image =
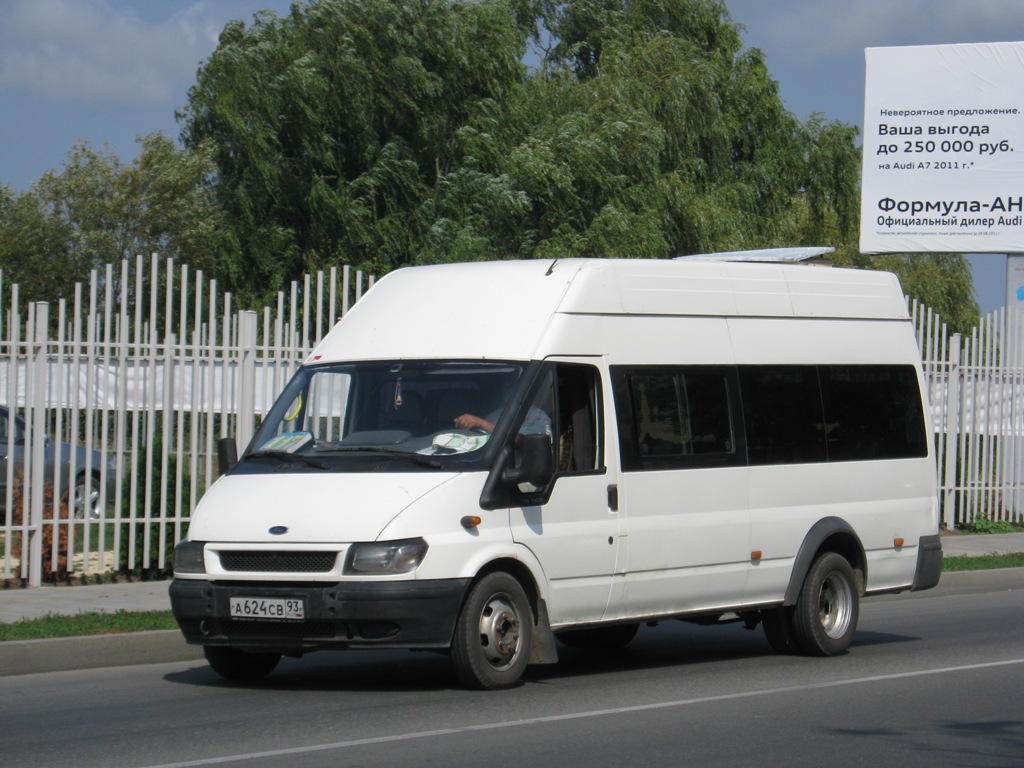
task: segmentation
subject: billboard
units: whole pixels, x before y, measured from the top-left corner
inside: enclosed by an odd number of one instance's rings
[[[866,49],[866,71],[860,249],[864,253],[907,252],[950,252],[993,253],[1024,252],[1024,42]]]

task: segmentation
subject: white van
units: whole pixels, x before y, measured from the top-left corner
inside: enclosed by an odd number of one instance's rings
[[[557,644],[617,647],[630,641],[640,624],[668,620],[761,623],[773,649],[831,656],[850,647],[862,595],[931,588],[941,572],[933,433],[914,333],[897,279],[890,274],[796,265],[581,259],[426,266],[399,270],[380,280],[313,352],[280,397],[243,453],[207,491],[174,558],[173,611],[188,642],[202,645],[212,668],[227,678],[252,679],[268,674],[281,658],[327,649],[407,648],[447,651],[464,684],[487,689],[514,685],[528,664],[557,661]]]

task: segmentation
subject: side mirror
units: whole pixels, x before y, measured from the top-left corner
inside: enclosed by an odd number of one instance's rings
[[[520,436],[520,441],[517,447],[522,461],[520,466],[507,469],[505,475],[506,479],[517,484],[521,492],[531,493],[549,484],[555,471],[551,436],[546,434],[528,434]]]
[[[237,447],[235,439],[231,437],[226,437],[218,440],[217,444],[218,466],[218,472],[221,476],[232,469],[238,462]]]

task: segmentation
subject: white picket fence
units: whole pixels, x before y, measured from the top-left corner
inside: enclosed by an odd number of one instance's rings
[[[18,286],[12,286],[7,307],[0,274],[0,403],[21,415],[28,426],[24,443],[16,442],[14,428],[5,437],[5,461],[4,523],[0,527],[0,576],[35,586],[47,578],[166,567],[173,544],[183,536],[200,495],[216,475],[216,441],[234,435],[243,448],[258,420],[310,350],[374,281],[346,266],[314,275],[278,294],[276,307],[265,307],[261,313],[235,309],[230,293],[219,293],[216,282],[154,255],[148,263],[141,257],[92,275],[89,287],[78,285],[72,303],[19,305]],[[70,479],[82,473],[99,479],[100,505],[107,512],[97,520],[76,519],[67,502]],[[46,438],[91,449],[76,464],[45,474]]]
[[[20,306],[17,285],[5,292],[0,273],[0,405],[18,413],[30,427],[23,446],[8,429],[5,456],[24,455],[0,470],[7,489],[0,497],[7,514],[0,528],[0,576],[33,586],[54,578],[90,578],[113,571],[166,568],[174,543],[183,537],[197,501],[216,474],[216,441],[232,435],[243,448],[259,419],[309,351],[364,292],[364,275],[343,267],[305,277],[260,313],[235,308],[230,294],[218,292],[216,282],[156,255],[93,274],[89,286],[78,285],[72,302]],[[950,529],[980,517],[1021,522],[1024,507],[1024,315],[988,315],[969,338],[948,335],[940,317],[918,303],[911,306],[928,377],[935,424],[942,520]],[[99,477],[101,518],[75,517],[65,502],[71,479],[82,472]],[[46,442],[41,436],[88,448],[82,460],[49,476],[44,472]]]
[[[966,525],[978,519],[1024,523],[1024,312],[1000,309],[984,317],[968,338],[948,334],[939,316],[915,303],[912,308],[925,369],[930,385],[930,397],[935,424],[942,521],[949,528]]]

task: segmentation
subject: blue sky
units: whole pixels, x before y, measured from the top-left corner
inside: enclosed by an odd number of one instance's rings
[[[260,8],[287,15],[292,0],[2,0],[0,23],[0,183],[23,192],[46,171],[59,169],[76,141],[87,140],[95,148],[108,147],[128,161],[136,154],[135,137],[160,130],[177,139],[180,130],[173,114],[185,104],[199,64],[215,49],[218,34],[228,19],[250,21]],[[1024,6],[1020,0],[725,0],[735,19],[745,26],[744,43],[761,48],[787,107],[803,120],[814,113],[860,126],[863,120],[865,47],[1010,41],[1024,40]],[[1004,305],[1005,257],[998,255],[971,256],[978,298],[984,313]]]

